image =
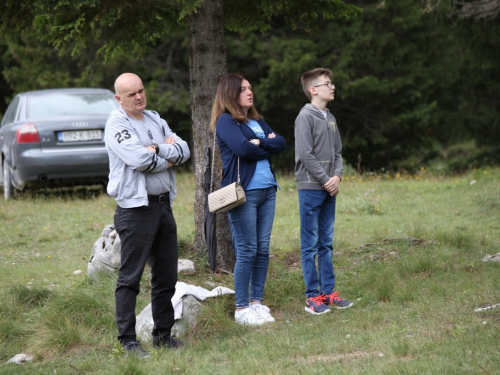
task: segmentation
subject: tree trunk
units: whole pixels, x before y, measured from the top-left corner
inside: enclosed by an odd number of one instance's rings
[[[193,127],[193,149],[191,153],[194,160],[194,166],[196,186],[194,208],[195,230],[194,249],[200,252],[207,250],[204,233],[204,216],[205,194],[203,185],[205,166],[205,147],[213,148],[213,134],[209,128],[212,105],[218,83],[221,77],[226,74],[226,49],[223,10],[223,0],[204,0],[196,13],[190,16],[190,34],[189,51],[191,102]],[[217,214],[217,257],[216,268],[229,271],[233,270],[235,260],[231,242],[227,214]],[[221,172],[221,161],[220,154],[216,148],[214,171],[215,186],[220,186]]]

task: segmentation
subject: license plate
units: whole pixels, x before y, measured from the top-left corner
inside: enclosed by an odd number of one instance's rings
[[[102,130],[82,130],[80,131],[74,131],[58,132],[58,140],[61,142],[78,142],[83,141],[102,140]]]

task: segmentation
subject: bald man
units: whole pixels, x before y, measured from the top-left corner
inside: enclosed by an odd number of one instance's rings
[[[170,335],[174,321],[174,313],[171,300],[174,294],[177,280],[178,251],[177,244],[177,229],[171,206],[176,194],[175,174],[172,167],[186,162],[191,155],[187,143],[177,136],[157,113],[146,109],[147,103],[146,94],[141,78],[133,73],[124,73],[115,80],[115,97],[121,108],[112,112],[108,118],[105,129],[105,142],[109,156],[110,170],[107,192],[116,200],[117,205],[114,217],[114,225],[121,241],[121,263],[115,292],[116,308],[116,318],[119,334],[118,339],[126,351],[142,358],[149,355],[141,346],[137,339],[135,330],[136,320],[136,299],[140,289],[140,282],[146,262],[151,266],[151,301],[154,324],[153,331],[153,344],[155,348],[183,346],[182,342]]]

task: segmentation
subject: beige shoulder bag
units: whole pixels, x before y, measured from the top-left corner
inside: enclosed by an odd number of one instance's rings
[[[215,131],[214,136],[212,160],[211,180],[210,187],[210,193],[208,196],[208,204],[210,212],[225,212],[246,202],[245,192],[240,183],[239,158],[238,159],[238,174],[237,181],[218,190],[212,192],[213,185],[214,165],[215,154],[216,138]]]

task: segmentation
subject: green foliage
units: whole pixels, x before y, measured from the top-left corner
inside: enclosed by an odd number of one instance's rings
[[[59,295],[52,301],[51,308],[55,315],[61,315],[73,322],[80,325],[83,325],[91,329],[95,329],[104,328],[109,329],[114,328],[114,320],[113,307],[111,301],[107,299],[102,300],[100,294],[94,293],[94,290],[100,291],[99,286],[89,286],[87,291],[83,287],[76,290],[70,290],[66,293]],[[101,291],[110,291],[106,289]]]
[[[457,25],[461,47],[470,47],[470,54],[466,55],[466,60],[461,70],[461,78],[457,84],[460,95],[460,101],[463,117],[462,122],[469,128],[469,132],[480,145],[498,146],[500,138],[500,114],[498,102],[500,95],[500,86],[494,83],[500,81],[500,23],[497,17],[497,20],[475,22],[471,20],[458,21]]]
[[[248,32],[256,30],[262,32],[268,31],[271,27],[273,18],[278,16],[294,30],[298,28],[302,28],[306,30],[313,30],[318,28],[318,21],[322,19],[330,19],[353,16],[359,13],[361,9],[351,4],[346,4],[341,0],[328,0],[309,2],[293,0],[287,0],[275,1],[269,0],[257,1],[225,0],[224,5],[225,23],[228,30],[236,32]],[[245,9],[244,13],[241,9]]]
[[[429,136],[428,130],[436,123],[438,116],[438,104],[433,96],[435,73],[430,69],[440,69],[436,56],[447,43],[446,38],[440,38],[430,50],[422,51],[421,45],[429,43],[439,32],[430,16],[426,16],[413,1],[396,2],[387,1],[384,6],[372,7],[368,1],[362,14],[353,19],[316,20],[316,32],[287,31],[278,25],[260,37],[254,34],[231,35],[228,39],[228,50],[229,70],[239,70],[250,57],[252,64],[245,73],[255,82],[257,107],[266,115],[266,120],[276,131],[285,136],[290,148],[294,142],[292,128],[297,113],[307,101],[300,86],[300,75],[305,71],[318,66],[330,67],[334,72],[333,80],[336,85],[336,100],[329,106],[337,118],[342,133],[344,156],[351,165],[356,163],[358,154],[362,154],[365,165],[374,168],[386,167],[410,156],[428,144]],[[276,163],[281,167],[292,159],[291,152],[276,157]]]
[[[2,299],[2,303],[0,306],[0,342],[14,342],[25,334],[25,327],[21,325],[18,318],[23,311],[25,311],[26,307],[20,304],[18,300],[18,293],[12,290],[8,291],[3,290],[0,296]],[[0,345],[0,352],[4,349]]]
[[[31,0],[2,0],[0,3],[2,12],[1,13],[0,32],[0,36],[16,31],[25,29],[31,27],[34,19],[34,9],[35,2]]]
[[[496,30],[496,26],[489,24],[476,25],[477,29],[467,35],[468,26],[461,23],[454,24],[442,13],[423,12],[417,1],[405,0],[379,3],[372,1],[356,2],[365,9],[357,18],[329,21],[317,20],[317,32],[289,31],[278,24],[261,36],[253,34],[231,34],[228,38],[228,70],[245,72],[256,86],[256,104],[270,125],[286,138],[289,149],[274,161],[281,168],[290,170],[293,165],[291,148],[294,142],[292,129],[295,117],[306,101],[299,83],[300,74],[313,67],[324,66],[333,69],[333,80],[336,85],[336,100],[328,106],[337,118],[343,141],[343,155],[349,165],[356,165],[360,154],[364,169],[404,168],[414,172],[420,166],[440,157],[441,147],[481,135],[492,143],[500,126],[496,119],[500,112],[490,99],[499,97],[494,92],[499,86],[493,83],[499,71],[497,61],[472,52],[477,44],[485,43],[488,51],[498,51],[495,37],[484,38],[486,30]],[[464,161],[461,170],[471,166],[495,164],[497,152],[492,147],[474,164]],[[480,75],[473,74],[476,68]]]
[[[190,139],[191,129],[189,98],[189,73],[185,68],[187,61],[185,50],[186,41],[184,37],[170,37],[156,46],[154,52],[140,59],[130,55],[115,53],[114,58],[103,63],[104,56],[95,42],[76,56],[71,56],[53,48],[33,30],[26,30],[17,35],[4,37],[0,44],[0,48],[4,47],[5,51],[0,62],[3,67],[3,76],[14,93],[32,90],[65,87],[100,87],[114,90],[114,81],[121,72],[134,71],[143,78],[148,95],[148,107],[153,108],[165,117],[179,135],[185,139]]]
[[[201,0],[191,1],[182,0],[168,1],[155,0],[142,3],[128,0],[117,2],[110,0],[86,0],[64,1],[40,0],[18,4],[9,0],[4,0],[6,12],[1,16],[4,23],[0,29],[0,35],[26,29],[32,24],[36,29],[45,31],[44,38],[57,48],[65,49],[70,48],[74,54],[87,47],[89,41],[99,40],[107,57],[113,57],[116,52],[120,53],[124,51],[134,54],[141,54],[152,51],[153,44],[186,27],[186,22],[190,14],[197,12]],[[311,3],[296,0],[270,1],[236,1],[228,0],[224,2],[225,16],[224,23],[229,30],[249,31],[254,30],[264,31],[269,29],[271,19],[279,15],[295,29],[300,26],[311,29],[316,27],[316,21],[322,17],[329,19],[336,17],[346,17],[358,13],[360,9],[352,5],[345,4],[342,0],[328,0]]]
[[[447,147],[441,147],[436,150],[428,150],[428,157],[427,157],[429,169],[436,171],[440,171],[444,173],[459,173],[476,168],[480,168],[485,165],[494,165],[500,163],[500,150],[498,145],[478,145],[479,141],[472,140],[467,142],[451,144]],[[405,169],[410,170],[415,170],[419,164],[414,164],[417,160],[409,160],[399,164],[404,168],[407,163],[413,164]]]
[[[234,309],[234,295],[225,295],[218,298],[213,298],[207,299],[203,306],[203,309],[199,317],[196,328],[193,327],[190,337],[195,340],[204,341],[211,338],[218,340],[222,338],[230,338],[238,334],[239,328],[233,325]],[[222,336],[218,336],[220,332]]]
[[[116,359],[120,358],[122,356],[126,353],[121,344],[118,340],[113,347],[110,354],[109,353],[109,358]]]
[[[16,302],[20,304],[28,307],[32,307],[43,306],[51,294],[50,290],[44,287],[36,286],[28,286],[16,285],[11,288],[10,292],[14,297]]]
[[[255,104],[272,128],[285,137],[289,148],[273,160],[273,168],[288,172],[293,170],[294,147],[293,126],[297,113],[307,101],[300,86],[300,75],[311,68],[323,66],[333,70],[336,87],[336,100],[328,106],[337,118],[343,141],[343,155],[347,164],[355,168],[360,155],[363,171],[387,169],[415,171],[423,165],[432,165],[452,172],[499,163],[500,115],[497,102],[500,95],[500,36],[498,19],[477,22],[472,19],[456,19],[447,2],[424,2],[413,0],[359,0],[347,4],[338,0],[314,1],[224,0],[223,5],[227,39],[228,71],[245,73],[255,87]],[[190,82],[188,55],[189,32],[187,26],[190,15],[198,11],[200,1],[156,1],[141,2],[101,0],[55,1],[50,0],[22,1],[2,0],[0,35],[1,70],[0,89],[5,103],[0,103],[0,113],[4,110],[12,95],[20,91],[56,87],[83,86],[112,88],[115,77],[124,71],[133,71],[142,76],[148,93],[148,105],[163,115],[179,135],[186,139],[191,139],[190,92],[201,82]]]
[[[64,87],[103,87],[112,89],[116,70],[131,67],[131,60],[123,55],[115,59],[112,63],[104,64],[99,60],[96,46],[89,47],[77,57],[63,55],[48,44],[40,40],[40,36],[32,30],[27,30],[17,35],[5,37],[4,42],[6,50],[3,56],[3,75],[12,88],[16,93],[31,90]]]
[[[152,45],[170,34],[175,32],[183,22],[179,17],[184,8],[181,1],[150,1],[142,6],[132,1],[125,1],[117,2],[110,0],[79,0],[70,2],[62,1],[38,1],[35,6],[37,13],[33,25],[39,30],[47,30],[46,39],[52,43],[55,47],[64,49],[71,46],[73,54],[87,47],[88,43],[95,40],[100,42],[107,57],[113,57],[117,53],[137,54],[141,55],[152,50]]]
[[[436,39],[435,36],[439,31],[429,25],[429,21],[413,1],[407,1],[388,1],[382,6],[365,10],[360,18],[349,23],[342,23],[340,27],[332,28],[329,37],[348,45],[347,49],[338,49],[338,53],[325,57],[334,68],[338,103],[333,104],[334,112],[339,119],[339,127],[343,129],[344,157],[353,163],[361,153],[365,165],[377,168],[390,167],[395,161],[407,158],[418,150],[426,146],[428,139],[428,129],[435,125],[437,104],[432,96],[435,74],[432,69],[438,69],[440,62],[435,60],[437,51],[441,51],[446,43],[446,37]],[[428,49],[424,51],[421,45],[428,45]]]

